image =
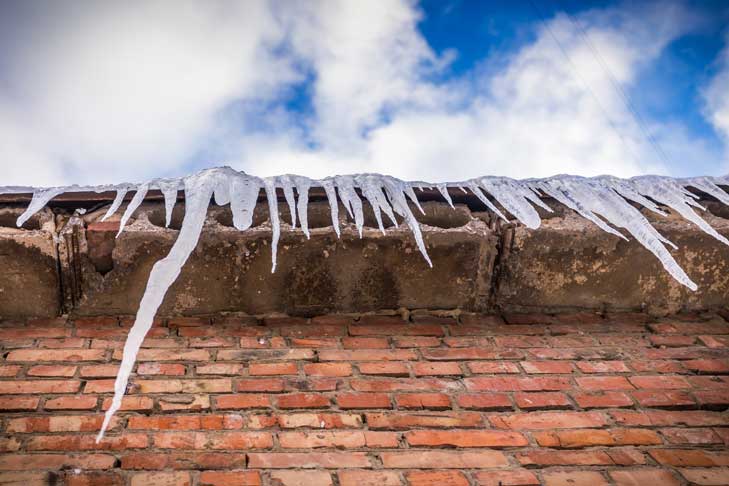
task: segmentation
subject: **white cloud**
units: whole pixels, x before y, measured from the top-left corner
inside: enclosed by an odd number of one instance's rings
[[[410,179],[452,180],[490,173],[518,177],[544,176],[560,172],[627,175],[668,170],[650,147],[578,29],[565,15],[549,21],[551,31],[539,29],[535,40],[512,55],[498,72],[477,69],[460,79],[435,82],[448,66],[450,55],[436,55],[416,28],[422,14],[411,0],[390,1],[385,9],[377,2],[280,2],[227,0],[190,2],[65,3],[50,9],[26,9],[0,23],[0,30],[13,37],[0,48],[0,152],[4,169],[1,184],[136,180],[185,171],[196,155],[204,152],[208,166],[226,162],[255,174],[296,173],[318,176],[349,172],[383,172]],[[683,8],[661,6],[646,10],[594,10],[579,16],[590,38],[615,77],[628,86],[668,43],[690,29],[693,20]],[[649,128],[673,154],[693,154],[705,148],[680,127],[651,123]],[[287,111],[285,95],[308,78],[313,114]],[[558,38],[575,67],[570,66],[551,34]],[[585,89],[584,79],[600,102]]]
[[[706,104],[705,110],[708,118],[716,130],[724,139],[728,147],[725,154],[725,161],[724,170],[729,171],[729,35],[726,36],[726,44],[717,61],[718,70],[704,91],[704,96]]]

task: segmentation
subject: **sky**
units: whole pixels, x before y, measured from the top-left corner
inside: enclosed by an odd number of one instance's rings
[[[729,174],[729,5],[728,1],[440,0],[320,0],[94,1],[0,0],[0,186],[114,183],[184,175],[208,167],[226,165],[260,176],[293,173],[317,177],[347,173],[380,172],[411,180],[458,181],[486,174],[525,178],[567,173],[590,176],[608,173],[623,177],[652,173],[681,176]]]

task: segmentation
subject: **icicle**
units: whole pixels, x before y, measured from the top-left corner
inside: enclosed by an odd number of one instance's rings
[[[719,187],[714,178],[706,177],[697,177],[693,178],[682,180],[684,186],[692,186],[714,197],[723,203],[729,206],[729,194]]]
[[[363,175],[356,178],[356,179],[364,197],[366,198],[373,210],[379,228],[384,236],[385,232],[381,216],[381,211],[385,212],[396,227],[398,224],[388,201],[382,191],[382,187],[383,181],[381,176],[377,175]]]
[[[222,177],[222,173],[214,169],[205,171],[185,179],[185,189],[186,209],[180,232],[168,255],[156,263],[153,267],[133,325],[129,332],[123,350],[122,359],[114,386],[114,396],[110,407],[106,412],[101,429],[96,439],[97,444],[102,439],[113,415],[121,406],[131,372],[136,361],[136,356],[147,333],[152,326],[154,317],[167,291],[178,276],[182,267],[197,244],[205,220],[210,199],[217,185],[226,182]],[[140,186],[138,194],[147,188]]]
[[[231,177],[230,186],[230,206],[234,227],[241,231],[248,229],[252,224],[254,211],[262,184],[260,179],[242,174],[237,174]]]
[[[443,183],[441,183],[436,186],[438,190],[445,200],[450,206],[451,208],[455,209],[455,207],[449,194],[447,184]]]
[[[420,226],[409,207],[405,195],[409,186],[398,180],[391,177],[384,177],[383,180],[386,193],[392,204],[392,207],[396,213],[403,217],[406,223],[412,232],[419,250],[431,268],[433,266],[426,249],[421,231]]]
[[[550,212],[553,211],[527,187],[512,179],[500,177],[485,177],[478,180],[479,186],[484,188],[506,209],[528,228],[535,229],[540,226],[541,220],[539,215],[530,203],[530,202],[535,204]]]
[[[332,223],[334,230],[338,238],[340,238],[340,231],[338,211],[338,204],[336,192],[333,181],[329,179],[324,180],[320,182],[326,193],[328,201],[330,207],[330,211]]]
[[[134,196],[127,207],[121,219],[117,237],[121,234],[127,222],[132,215],[141,204],[143,201],[148,191],[149,187],[149,183],[143,183],[138,186],[136,192]]]
[[[311,180],[305,177],[295,176],[294,180],[298,195],[297,207],[299,219],[302,230],[307,238],[310,239],[310,235],[308,225],[308,195],[311,184]]]
[[[354,188],[353,176],[335,176],[334,182],[338,189],[339,196],[343,204],[347,210],[350,216],[354,218],[355,222],[360,238],[362,238],[364,221],[362,203]]]
[[[729,245],[729,240],[720,234],[693,210],[691,206],[698,207],[704,209],[693,200],[694,195],[690,195],[686,189],[674,180],[663,177],[652,176],[650,177],[637,177],[632,179],[632,181],[641,193],[675,210],[682,216],[696,225],[706,233],[723,243]]]
[[[16,224],[20,227],[35,214],[42,209],[43,209],[48,202],[55,197],[66,192],[67,188],[61,187],[56,187],[54,188],[42,189],[34,191],[30,204],[24,213],[18,217]]]
[[[165,205],[166,227],[170,227],[173,210],[177,200],[179,185],[179,180],[158,180],[157,184],[164,197]]]
[[[284,175],[282,176],[278,176],[276,179],[278,183],[282,188],[286,202],[289,207],[290,216],[291,220],[291,225],[292,229],[296,227],[296,207],[294,191],[293,192],[294,182],[291,175]]]
[[[274,177],[263,178],[264,185],[266,192],[269,209],[269,215],[272,228],[272,268],[271,273],[275,272],[277,261],[277,253],[278,243],[280,236],[280,223],[278,211],[278,206],[275,183],[277,179]]]
[[[494,206],[491,202],[483,193],[477,182],[473,181],[469,181],[467,185],[476,196],[480,200],[493,212],[499,217],[506,222],[508,222],[507,218],[503,215],[499,209]]]
[[[115,214],[121,205],[127,192],[129,191],[125,188],[118,189],[115,197],[111,205],[105,214],[101,219],[102,222],[105,221],[114,214]]]

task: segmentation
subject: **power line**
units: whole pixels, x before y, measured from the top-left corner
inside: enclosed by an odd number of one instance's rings
[[[565,58],[571,69],[574,77],[578,79],[583,85],[584,89],[589,93],[602,112],[605,119],[626,148],[634,156],[636,161],[640,161],[617,126],[610,117],[606,109],[600,101],[598,97],[587,81],[581,76],[576,66],[572,61],[566,49],[557,37],[545,19],[540,9],[533,0],[528,0],[538,15],[538,19],[545,29],[553,39]]]
[[[607,75],[614,89],[622,98],[626,107],[632,115],[648,141],[659,156],[665,163],[670,164],[670,160],[658,142],[648,129],[647,124],[620,83],[614,75],[595,44],[591,40],[589,34],[586,30],[563,5],[559,0],[557,0],[561,7],[572,23],[577,29],[579,34],[590,49],[593,55]]]

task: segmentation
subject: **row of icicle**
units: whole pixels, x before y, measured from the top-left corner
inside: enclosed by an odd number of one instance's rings
[[[308,239],[307,207],[310,187],[324,188],[329,203],[333,230],[340,236],[337,196],[353,219],[361,238],[364,224],[363,197],[371,207],[380,230],[384,233],[383,214],[397,227],[396,216],[400,216],[411,230],[417,245],[428,265],[432,266],[419,225],[409,206],[409,201],[422,212],[414,189],[435,188],[453,208],[448,188],[469,190],[501,219],[507,219],[489,196],[529,229],[538,229],[541,219],[534,206],[552,212],[540,197],[546,195],[565,205],[607,232],[627,240],[617,228],[622,228],[659,259],[666,271],[680,283],[692,290],[698,288],[677,263],[666,247],[677,248],[674,244],[661,235],[631,202],[636,203],[662,216],[667,215],[661,206],[670,208],[722,243],[729,245],[729,241],[708,224],[694,209],[704,209],[697,201],[699,197],[687,189],[693,187],[729,205],[729,195],[718,185],[729,185],[729,178],[701,177],[683,179],[655,176],[644,176],[628,179],[606,176],[589,178],[563,175],[542,179],[517,180],[503,177],[483,177],[455,183],[406,182],[393,177],[377,174],[337,176],[319,180],[293,175],[260,178],[224,167],[204,170],[196,174],[177,179],[156,179],[145,183],[96,186],[73,186],[48,188],[0,187],[0,193],[33,193],[32,201],[16,223],[20,226],[56,196],[69,192],[116,192],[116,196],[102,220],[106,220],[120,208],[128,192],[135,192],[120,220],[119,234],[150,190],[160,190],[164,197],[168,227],[179,190],[185,190],[185,212],[180,232],[168,255],[156,263],[152,270],[133,325],[125,343],[122,361],[115,383],[113,400],[96,440],[101,441],[112,416],[120,407],[137,354],[169,287],[173,284],[197,243],[204,224],[211,198],[219,205],[229,205],[235,228],[241,231],[250,228],[260,189],[266,193],[272,230],[272,272],[275,271],[280,225],[276,190],[281,188],[291,213],[292,228],[298,223]]]

